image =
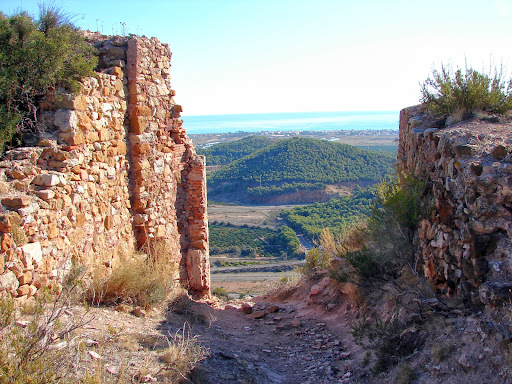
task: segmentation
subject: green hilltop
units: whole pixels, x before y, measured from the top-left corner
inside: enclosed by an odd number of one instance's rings
[[[390,169],[393,161],[391,157],[344,144],[309,138],[289,138],[264,147],[229,164],[225,167],[211,174],[208,182],[213,186],[218,183],[227,182],[244,182],[249,184],[258,185],[266,183],[297,182],[310,182],[335,183],[351,181],[379,181]]]

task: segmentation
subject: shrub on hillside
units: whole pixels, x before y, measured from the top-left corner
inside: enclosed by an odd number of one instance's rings
[[[339,259],[337,266],[338,270],[333,271],[334,275],[339,276],[340,280],[347,280],[362,286],[380,286],[386,282],[398,283],[400,277],[411,272],[416,275],[417,262],[412,243],[415,228],[418,222],[426,213],[422,200],[425,187],[425,183],[415,178],[402,174],[400,178],[394,181],[390,180],[381,182],[377,188],[377,196],[370,214],[366,221],[350,228],[336,238],[326,232],[322,234],[320,242],[324,251],[330,253],[330,257]]]
[[[502,113],[506,112],[512,108],[512,81],[504,78],[503,68],[496,69],[488,74],[479,72],[472,68],[466,66],[465,70],[458,68],[454,72],[450,66],[442,65],[440,70],[434,69],[431,74],[421,86],[421,101],[425,103],[430,111],[437,115],[457,116],[461,119],[476,112]]]
[[[79,78],[92,75],[97,62],[94,48],[87,43],[81,33],[71,22],[71,18],[52,4],[40,6],[40,15],[37,21],[25,12],[19,12],[9,17],[0,12],[0,151],[6,146],[22,144],[23,136],[32,135],[39,136],[41,128],[38,122],[38,103],[50,90],[61,86],[77,91]]]

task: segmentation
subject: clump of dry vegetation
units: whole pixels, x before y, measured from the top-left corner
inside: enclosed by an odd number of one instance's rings
[[[170,299],[176,310],[187,314],[187,321],[206,323],[212,321],[210,315],[176,287],[177,266],[170,259],[164,244],[154,244],[146,249],[147,253],[125,256],[121,263],[114,267],[111,274],[98,278],[101,271],[96,271],[96,278],[91,281],[84,280],[86,267],[75,264],[72,268],[59,291],[42,290],[23,307],[18,306],[12,298],[0,298],[0,336],[3,341],[0,345],[0,383],[40,384],[47,383],[85,383],[92,384],[115,383],[139,383],[153,381],[164,383],[174,383],[189,382],[188,378],[198,363],[207,356],[207,352],[191,334],[187,324],[174,334],[146,334],[134,329],[127,330],[117,322],[105,322],[107,318],[129,316],[121,313],[117,315],[108,314],[109,309],[76,305],[85,297],[89,303],[110,305],[123,304],[136,305],[149,308]]]
[[[76,275],[68,279],[67,284],[59,294],[46,290],[41,290],[35,299],[22,308],[17,308],[13,299],[8,297],[0,298],[0,337],[2,341],[0,345],[0,383],[37,384],[60,382],[72,382],[70,365],[72,357],[78,352],[72,345],[72,341],[78,330],[88,323],[88,319],[84,317],[64,321],[70,304],[69,299],[77,287]],[[21,319],[23,314],[28,314]],[[68,364],[62,364],[67,360]]]
[[[186,292],[181,292],[172,300],[170,302],[167,313],[167,318],[169,319],[177,315],[181,316],[187,324],[197,324],[210,326],[215,319],[211,308],[207,304],[195,302]]]
[[[147,247],[145,254],[121,255],[119,263],[110,272],[104,268],[100,268],[95,271],[92,282],[86,292],[86,300],[94,305],[114,305],[125,304],[149,308],[163,302],[171,294],[176,292],[178,267],[172,259],[164,243],[154,243]]]

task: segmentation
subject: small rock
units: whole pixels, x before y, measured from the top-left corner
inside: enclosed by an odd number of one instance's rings
[[[30,323],[30,321],[24,320],[19,320],[14,323],[19,326],[24,328],[28,326]]]
[[[246,302],[243,302],[240,309],[243,313],[250,314],[254,311],[253,310],[252,305]]]
[[[85,342],[85,344],[90,347],[91,346],[96,346],[98,343],[98,341],[91,339],[87,339],[83,341]]]
[[[495,148],[492,152],[492,156],[497,160],[501,160],[505,158],[509,153],[509,152],[506,147],[502,146],[504,145],[499,145],[495,147]]]
[[[249,315],[248,316],[254,319],[259,319],[264,317],[265,315],[265,311],[261,310],[262,311],[257,311],[252,313]]]
[[[144,317],[146,316],[146,312],[141,308],[139,307],[135,307],[132,312],[132,314],[139,318]]]
[[[462,354],[457,360],[458,363],[463,367],[467,369],[471,368],[472,366],[470,359],[466,354]]]
[[[290,324],[292,327],[296,327],[297,328],[302,326],[301,322],[298,318],[294,318],[290,323]]]
[[[230,360],[236,358],[233,355],[228,352],[220,351],[218,353],[221,358],[222,356],[222,358]]]
[[[263,349],[262,352],[266,353],[270,353],[268,354],[272,353],[272,351],[267,349]]]
[[[116,311],[126,313],[130,313],[134,310],[133,307],[130,306],[126,304],[119,304],[115,309]]]
[[[97,352],[93,351],[88,351],[88,353],[92,359],[96,360],[100,360],[101,358],[101,357]]]
[[[118,367],[111,366],[107,366],[106,369],[107,372],[111,374],[116,376],[119,375],[120,371],[120,368]]]
[[[224,306],[224,310],[237,310],[237,307],[233,305],[229,304],[228,304]]]
[[[142,379],[142,382],[145,383],[153,382],[157,382],[157,378],[156,378],[149,374],[145,375]]]
[[[270,313],[275,313],[279,311],[281,309],[276,305],[271,305],[271,306],[267,308],[267,312]]]

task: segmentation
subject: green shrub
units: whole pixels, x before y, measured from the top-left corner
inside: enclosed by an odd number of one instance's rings
[[[313,248],[306,253],[305,260],[306,262],[301,266],[297,268],[298,272],[302,275],[308,277],[312,277],[316,273],[322,270],[328,269],[330,266],[331,259],[328,253],[319,248]]]
[[[217,287],[212,290],[212,294],[222,300],[223,300],[227,301],[228,297],[228,292],[225,288],[219,287]]]
[[[403,273],[405,267],[413,267],[416,257],[412,245],[414,231],[419,220],[426,215],[422,200],[426,184],[418,179],[402,174],[399,180],[389,180],[381,182],[377,187],[377,196],[370,214],[366,221],[347,229],[336,238],[328,232],[324,231],[319,239],[324,251],[339,260],[331,274],[341,281],[349,281],[360,286],[380,286],[383,282],[396,281]]]
[[[504,113],[512,108],[512,81],[505,79],[502,68],[496,69],[488,74],[481,73],[472,68],[466,66],[464,70],[457,68],[454,72],[450,66],[442,65],[439,71],[434,69],[431,74],[421,86],[421,99],[435,115],[459,115],[463,117],[477,112]]]
[[[38,103],[50,90],[61,86],[77,91],[79,78],[92,75],[97,62],[95,55],[95,49],[86,42],[81,32],[72,25],[68,16],[53,5],[41,5],[39,19],[35,20],[25,12],[19,12],[11,16],[0,13],[0,151],[7,145],[21,145],[24,136],[30,135],[39,136],[41,129],[37,121]]]

